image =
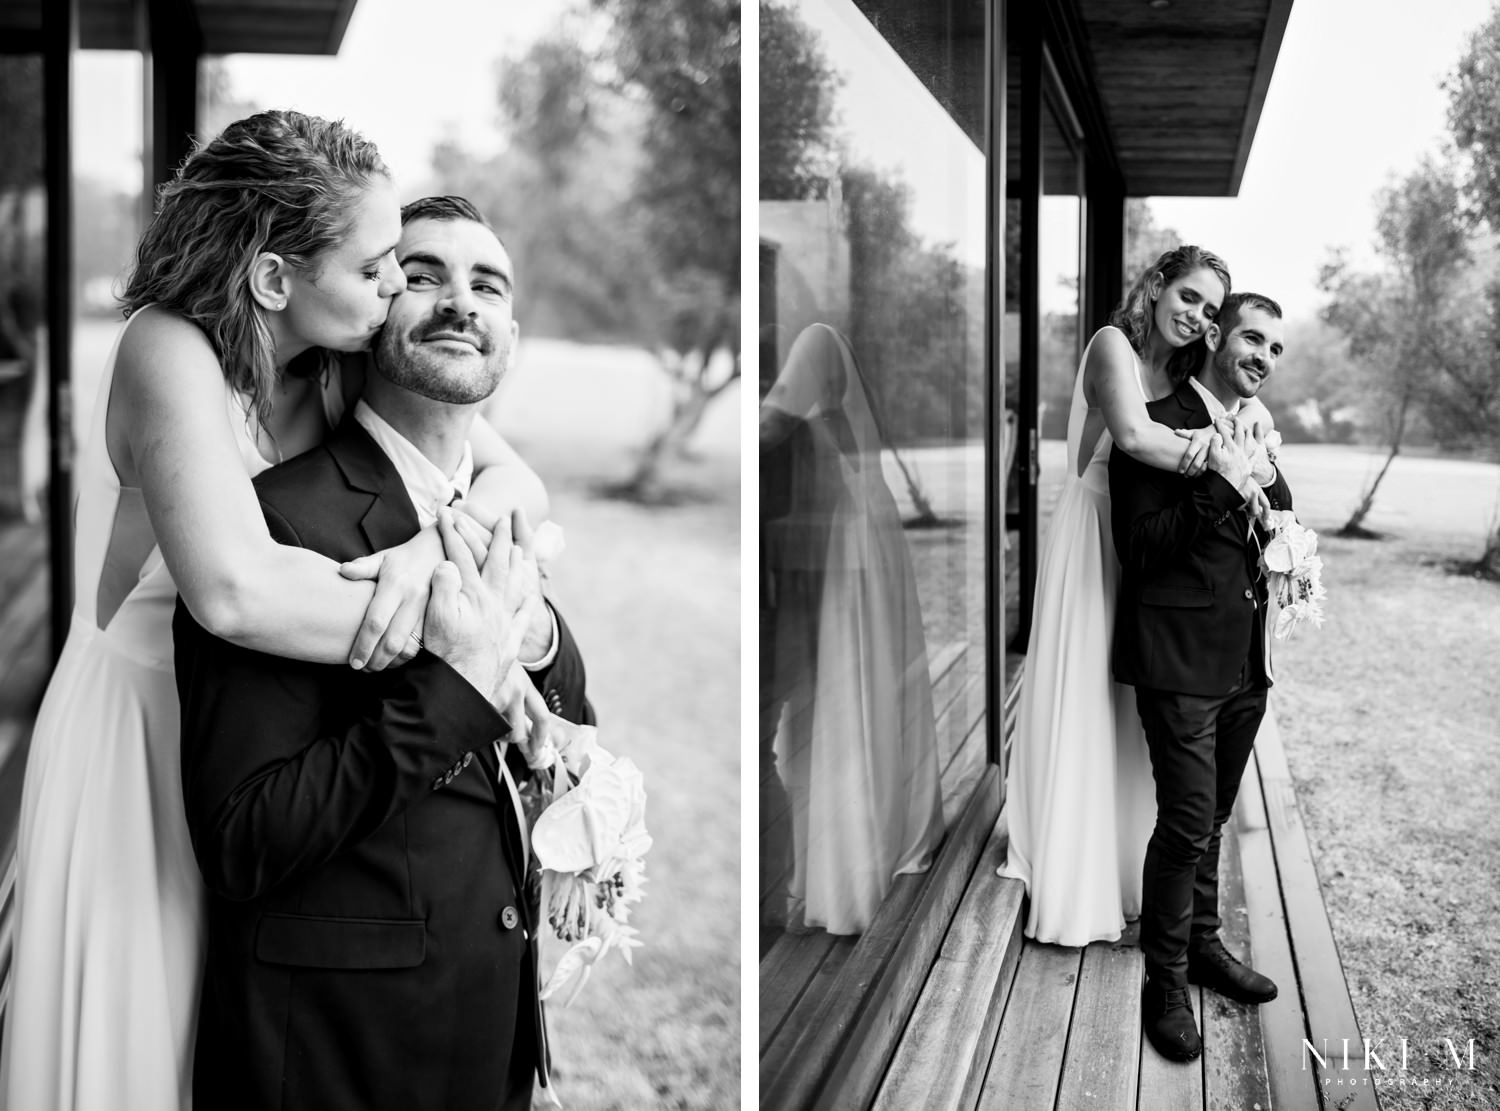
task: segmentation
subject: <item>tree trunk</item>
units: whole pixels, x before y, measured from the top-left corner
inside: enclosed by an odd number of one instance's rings
[[[892,455],[903,475],[909,495],[917,512],[917,516],[905,524],[909,527],[930,527],[939,524],[940,520],[924,490],[908,468],[894,447],[888,445]]]
[[[1376,491],[1399,452],[1404,434],[1413,390],[1409,386],[1402,396],[1394,422],[1389,452],[1380,470],[1365,490],[1360,503],[1349,519],[1337,532],[1338,536],[1353,538],[1372,538],[1376,535],[1363,527],[1362,522],[1373,507]]]
[[[704,381],[712,351],[705,357],[698,375],[687,382],[687,393],[674,400],[672,414],[666,426],[648,441],[638,457],[636,467],[630,478],[614,487],[613,492],[622,497],[639,501],[650,501],[659,494],[659,473],[664,459],[670,450],[681,450],[698,426],[711,402],[740,377],[740,365],[737,359],[728,378],[711,388],[705,386]]]
[[[1495,581],[1500,581],[1500,522],[1490,534],[1485,549],[1474,568],[1475,573],[1480,576]]]

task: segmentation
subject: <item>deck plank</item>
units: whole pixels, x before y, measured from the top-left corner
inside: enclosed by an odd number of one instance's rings
[[[1263,731],[1257,742],[1258,769],[1285,913],[1304,1004],[1309,1042],[1327,1061],[1326,1069],[1310,1056],[1310,1062],[1344,1111],[1377,1111],[1378,1099],[1372,1078],[1364,1066],[1363,1043],[1332,930],[1282,745],[1277,730]],[[1346,1059],[1343,1052],[1346,1039],[1351,1050]]]
[[[1204,1066],[1205,1098],[1201,1104],[1209,1111],[1264,1111],[1272,1106],[1266,1076],[1265,1052],[1258,1008],[1235,1002],[1205,989],[1199,1011],[1204,1041]],[[1256,960],[1245,903],[1244,883],[1238,834],[1232,821],[1226,825],[1221,849],[1220,888],[1221,937],[1229,951],[1256,967]],[[1295,993],[1297,984],[1278,984],[1280,992]]]
[[[978,1111],[1052,1111],[1055,1105],[1082,959],[1082,949],[1027,942],[1022,952],[978,1104]]]
[[[867,993],[900,943],[923,890],[925,876],[898,876],[869,930],[857,940],[828,989],[820,998],[807,1000],[811,1015],[798,1022],[796,1035],[784,1027],[785,1037],[774,1039],[759,1061],[761,1107],[794,1109],[811,1106],[829,1068],[844,1045],[845,1036],[858,1019]]]
[[[1274,857],[1260,789],[1256,753],[1246,771],[1233,820],[1240,857],[1251,946],[1256,968],[1278,984],[1278,998],[1258,1007],[1267,1072],[1272,1108],[1316,1108],[1320,1106],[1316,1075],[1301,1068],[1301,1039],[1307,1035],[1303,1007],[1286,926]]]
[[[812,971],[798,1003],[785,1016],[774,1038],[764,1050],[765,1060],[774,1067],[784,1067],[785,1056],[805,1033],[822,1006],[852,952],[858,939],[853,936],[834,936],[821,961]]]
[[[996,824],[956,913],[874,1103],[875,1111],[905,1111],[909,1108],[954,1108],[972,1106],[983,1076],[1022,943],[1021,912],[1025,886],[995,874],[1004,861],[1006,844],[1002,826]]]
[[[1112,1111],[1135,1106],[1141,1049],[1140,996],[1143,973],[1141,950],[1124,939],[1115,943],[1096,942],[1085,947],[1066,1053],[1057,1106],[1073,1111],[1090,1108]]]
[[[835,935],[818,930],[803,933],[783,932],[760,964],[759,993],[760,1050],[762,1054],[803,995],[834,943]]]
[[[764,1058],[761,1063],[760,1106],[785,1111],[809,1107],[824,1094],[819,1106],[864,1108],[873,1098],[953,914],[962,897],[998,812],[998,768],[987,772],[961,822],[952,829],[929,875],[900,877],[870,927],[860,939],[806,1031],[779,1068],[768,1068]]]

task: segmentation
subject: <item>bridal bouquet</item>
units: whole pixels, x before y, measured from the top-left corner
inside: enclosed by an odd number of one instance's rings
[[[1272,537],[1261,553],[1261,566],[1268,579],[1270,599],[1277,609],[1273,630],[1275,639],[1286,639],[1303,620],[1320,627],[1323,620],[1322,600],[1327,596],[1321,582],[1322,559],[1316,555],[1317,534],[1297,522],[1291,510],[1271,512]]]
[[[537,770],[525,793],[537,793],[533,803],[540,810],[531,827],[531,844],[541,869],[541,895],[545,914],[558,939],[572,943],[540,990],[542,1000],[562,992],[564,1006],[571,1003],[588,979],[594,965],[614,948],[631,964],[631,950],[640,946],[637,930],[628,924],[631,907],[642,899],[645,880],[644,855],[653,843],[644,824],[645,795],[641,773],[630,759],[612,755],[597,745],[597,729],[553,717],[547,723],[536,754],[529,760]]]

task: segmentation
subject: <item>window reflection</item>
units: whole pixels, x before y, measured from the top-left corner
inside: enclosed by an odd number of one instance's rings
[[[42,63],[39,55],[0,55],[0,199],[0,517],[39,521],[45,511],[47,475],[44,265],[45,216]]]
[[[772,931],[818,929],[840,934],[862,933],[899,876],[925,869],[984,768],[985,312],[984,7],[905,4],[913,18],[871,20],[849,0],[786,0],[761,5],[761,731],[761,922]]]
[[[1052,507],[1059,494],[1066,467],[1067,428],[1075,378],[1082,351],[1080,304],[1082,280],[1082,162],[1069,115],[1052,93],[1044,99],[1042,115],[1043,178],[1039,243],[1040,296],[1039,367],[1039,545],[1044,545]]]
[[[144,226],[142,191],[144,179],[143,59],[137,51],[79,51],[75,56],[74,144],[73,148],[75,317],[73,341],[72,380],[74,445],[82,446],[88,439],[101,376],[119,332],[122,317],[118,298]]]

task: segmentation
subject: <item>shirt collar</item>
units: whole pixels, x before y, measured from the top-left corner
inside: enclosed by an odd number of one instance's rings
[[[355,406],[354,417],[391,461],[402,480],[422,528],[435,523],[438,508],[460,498],[467,498],[473,474],[473,462],[470,444],[465,441],[460,462],[452,475],[446,475],[414,445],[361,399]]]
[[[1211,420],[1216,421],[1227,415],[1232,415],[1237,412],[1240,406],[1240,399],[1236,397],[1234,408],[1228,408],[1206,387],[1195,377],[1190,377],[1188,381],[1204,401],[1207,407]]]

